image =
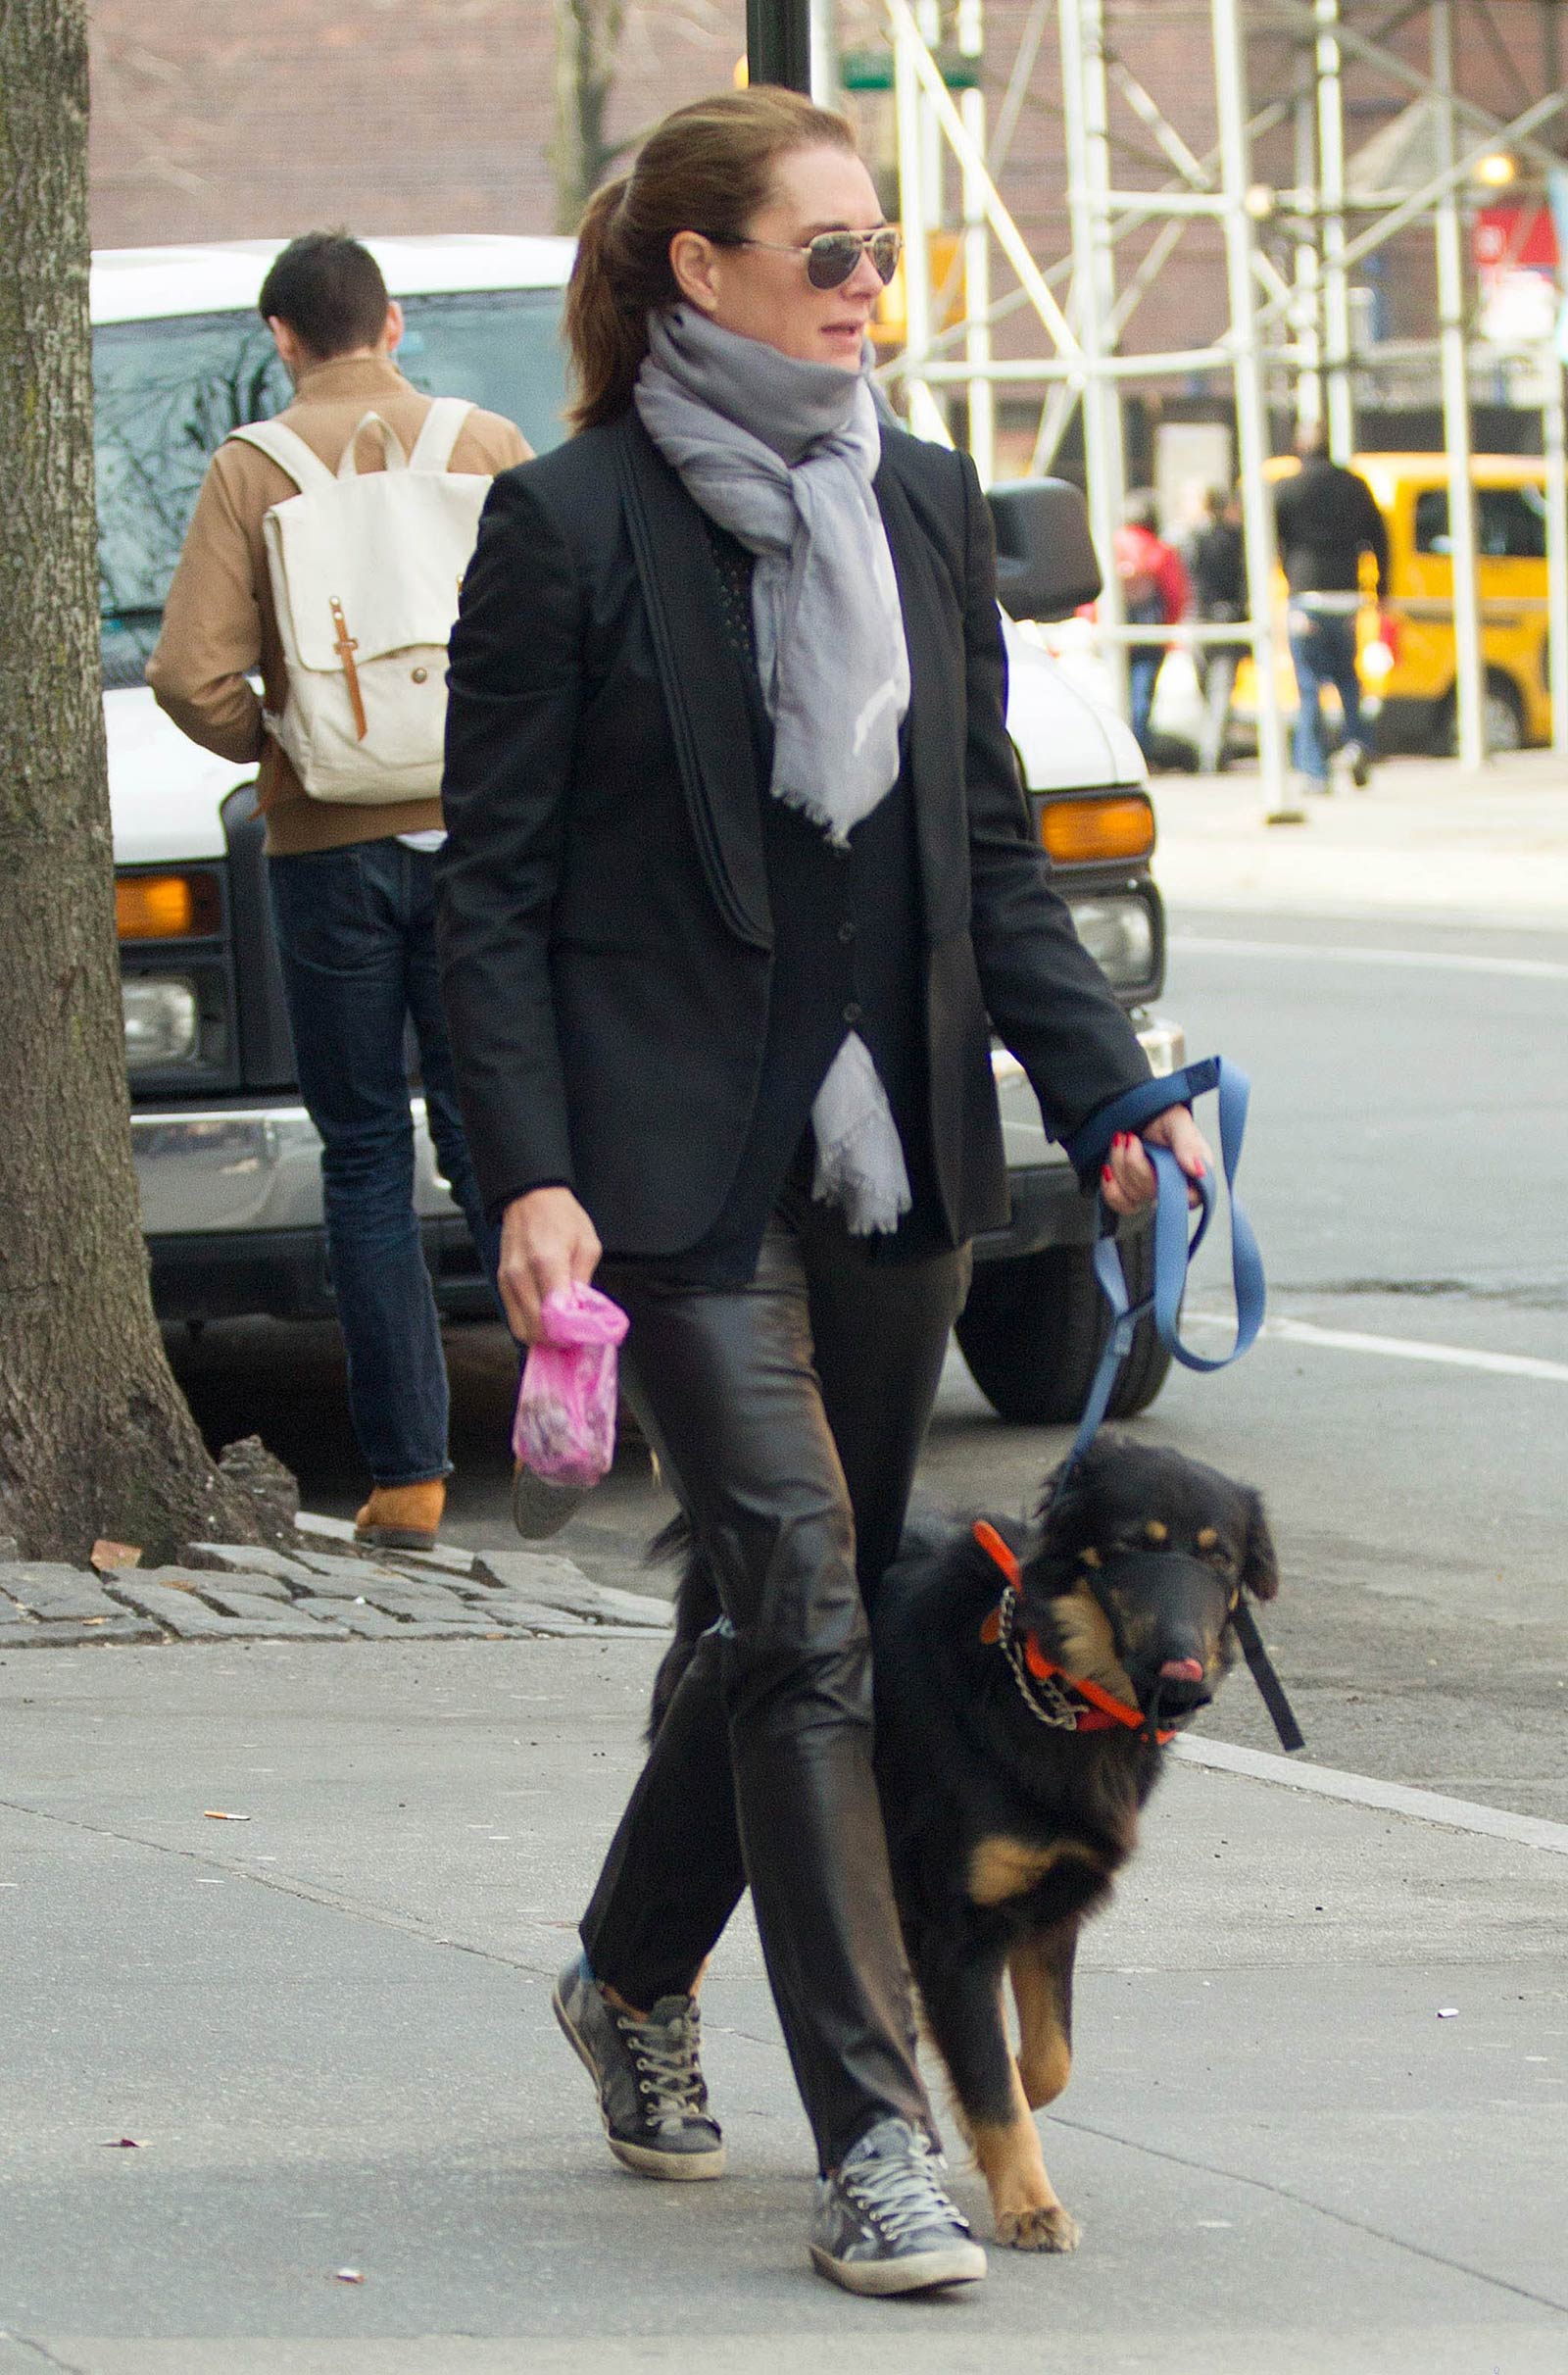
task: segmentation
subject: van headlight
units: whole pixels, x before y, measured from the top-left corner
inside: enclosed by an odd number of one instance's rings
[[[1149,985],[1155,970],[1154,927],[1150,904],[1135,894],[1114,894],[1089,898],[1071,898],[1068,904],[1082,944],[1101,965],[1112,987],[1125,993]]]
[[[200,1008],[194,983],[182,977],[136,976],[123,978],[122,985],[126,1066],[129,1071],[159,1069],[190,1061],[197,1055],[200,1037]]]

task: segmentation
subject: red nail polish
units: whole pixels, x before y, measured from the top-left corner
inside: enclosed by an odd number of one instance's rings
[[[1107,1163],[1102,1166],[1102,1177],[1104,1182],[1110,1183],[1112,1179],[1111,1165]]]

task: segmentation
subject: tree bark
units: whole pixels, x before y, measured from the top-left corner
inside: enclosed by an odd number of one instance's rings
[[[112,845],[98,647],[87,212],[87,54],[83,0],[0,0],[0,486],[5,534],[0,539],[0,1534],[15,1534],[24,1556],[82,1559],[100,1534],[167,1558],[187,1538],[255,1538],[253,1506],[214,1468],[168,1365],[152,1310],[130,1142],[113,891]]]
[[[557,228],[568,234],[575,231],[585,205],[618,152],[606,138],[606,124],[624,14],[624,0],[556,0],[557,32],[556,129],[553,157],[557,194]]]

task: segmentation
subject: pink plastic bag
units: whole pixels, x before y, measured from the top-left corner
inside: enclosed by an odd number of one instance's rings
[[[551,1292],[542,1306],[542,1335],[527,1351],[512,1433],[514,1456],[536,1475],[553,1484],[585,1490],[597,1484],[612,1464],[614,1447],[617,1390],[617,1348],[628,1332],[628,1316],[613,1301],[592,1286],[576,1284]]]

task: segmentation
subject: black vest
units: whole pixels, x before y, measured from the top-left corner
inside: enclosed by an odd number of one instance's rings
[[[922,918],[914,804],[906,761],[892,791],[838,849],[818,824],[770,795],[772,733],[757,669],[751,596],[752,555],[727,533],[705,520],[719,580],[726,631],[741,662],[758,761],[762,844],[775,935],[766,1040],[758,1096],[734,1179],[718,1216],[702,1240],[681,1257],[649,1265],[698,1284],[727,1288],[753,1278],[763,1230],[787,1179],[808,1189],[815,1157],[808,1122],[814,1098],[849,1029],[858,1031],[872,1055],[897,1125],[909,1177],[913,1205],[897,1231],[864,1240],[875,1259],[920,1259],[948,1247],[929,1145],[925,1054],[920,1027]]]

